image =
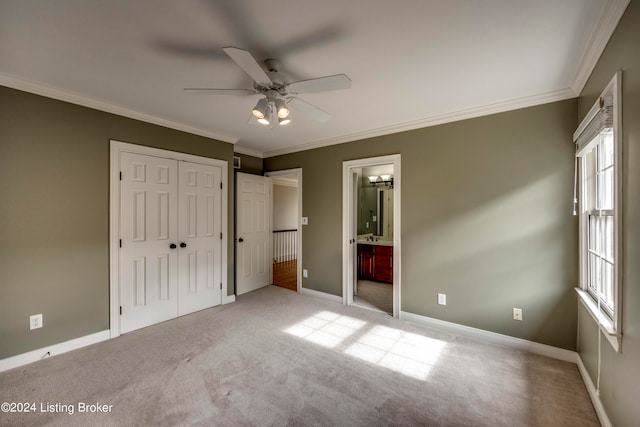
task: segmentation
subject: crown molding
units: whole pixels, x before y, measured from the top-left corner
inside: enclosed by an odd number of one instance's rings
[[[262,158],[264,153],[258,150],[253,149],[240,146],[236,144],[235,146],[234,144],[234,153],[238,153],[255,157]]]
[[[417,120],[359,132],[285,148],[264,152],[262,157],[266,158],[328,146],[412,130],[494,114],[573,98],[577,96],[571,88],[551,92],[487,105],[429,117]]]
[[[159,117],[140,112],[104,101],[93,99],[82,95],[43,84],[23,79],[0,72],[0,85],[42,96],[66,102],[125,117],[161,126],[197,135],[233,144],[237,143],[237,138],[215,133],[198,128],[182,124]]]
[[[62,90],[5,74],[0,72],[0,85],[35,94],[138,120],[185,132],[234,144],[234,152],[261,158],[271,157],[375,137],[442,124],[528,107],[572,98],[577,96],[572,89],[568,89],[467,109],[403,123],[377,128],[289,147],[263,152],[258,150],[237,145],[237,139],[181,124],[102,101],[96,100],[67,91]]]
[[[580,62],[578,69],[571,85],[571,88],[577,96],[581,93],[587,81],[594,69],[608,42],[611,37],[631,0],[609,0],[600,16],[599,20]]]

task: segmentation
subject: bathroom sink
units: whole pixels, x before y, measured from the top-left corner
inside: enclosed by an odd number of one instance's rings
[[[358,239],[357,242],[359,244],[380,245],[378,246],[393,246],[393,241],[386,241],[382,240],[374,241],[363,239]]]

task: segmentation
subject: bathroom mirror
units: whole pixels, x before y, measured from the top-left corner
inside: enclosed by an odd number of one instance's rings
[[[378,166],[362,168],[358,181],[358,198],[357,231],[357,235],[371,235],[385,241],[393,241],[393,165],[380,165]],[[377,177],[376,183],[372,183],[370,177]],[[387,181],[382,180],[383,175]]]

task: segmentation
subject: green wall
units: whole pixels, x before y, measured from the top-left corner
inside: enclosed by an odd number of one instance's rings
[[[234,153],[234,156],[241,158],[241,167],[235,171],[252,174],[262,175],[263,171],[263,159],[258,157],[248,155],[240,153]]]
[[[621,354],[616,353],[606,340],[602,339],[601,386],[600,398],[613,426],[637,426],[640,421],[640,406],[637,402],[640,394],[640,308],[640,219],[640,1],[632,0],[581,94],[579,100],[579,118],[584,117],[604,88],[618,70],[622,70],[622,152],[623,157],[622,166],[623,203],[622,216],[623,238],[622,275],[623,284],[622,327],[623,338]],[[598,349],[598,333],[596,324],[584,308],[580,304],[578,342],[579,353],[594,383],[597,377]]]
[[[109,139],[117,140],[229,161],[229,186],[233,186],[233,145],[51,99],[0,86],[0,221],[0,359],[104,330],[109,328]],[[234,272],[233,245],[233,198],[229,198],[228,294],[233,294]],[[43,313],[44,328],[29,331],[29,315]]]
[[[416,130],[264,159],[265,171],[303,167],[303,215],[309,217],[309,225],[303,227],[303,267],[309,271],[309,277],[303,280],[303,287],[336,295],[342,294],[342,161],[400,153],[402,176],[402,209],[401,310],[572,350],[576,348],[577,307],[574,287],[577,282],[577,220],[572,214],[574,148],[571,136],[577,125],[577,103],[574,99]],[[512,320],[512,307],[522,307],[524,320],[520,322]],[[447,293],[447,306],[437,306],[437,292]]]

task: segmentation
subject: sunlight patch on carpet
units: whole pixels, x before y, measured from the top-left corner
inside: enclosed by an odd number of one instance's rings
[[[376,326],[368,332],[345,350],[346,354],[420,380],[426,380],[431,369],[435,364],[442,350],[446,346],[446,342],[383,326]]]
[[[286,329],[285,332],[325,347],[332,348],[336,346],[367,323],[364,321],[327,311],[322,311]]]

